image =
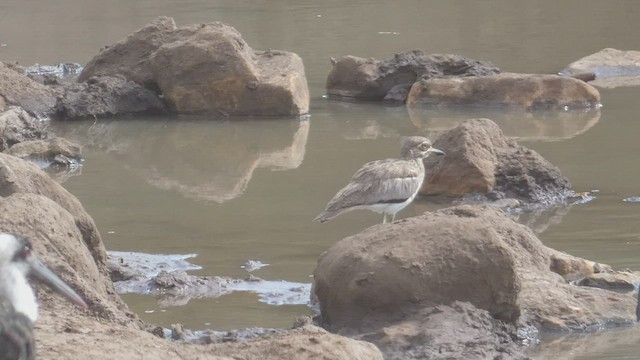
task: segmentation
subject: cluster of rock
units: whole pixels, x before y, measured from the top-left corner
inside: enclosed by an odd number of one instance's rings
[[[309,93],[302,60],[297,54],[278,50],[254,51],[234,28],[218,22],[178,27],[172,18],[161,17],[117,43],[106,47],[88,63],[76,79],[77,67],[66,65],[57,70],[42,66],[32,71],[10,63],[0,63],[0,112],[5,104],[19,106],[34,116],[61,119],[77,119],[129,114],[144,115],[174,113],[207,113],[220,116],[236,115],[293,116],[308,113]],[[70,76],[60,79],[49,71],[58,70]]]
[[[56,137],[48,128],[47,123],[36,119],[20,107],[10,106],[0,113],[0,152],[38,163],[42,168],[55,167],[60,167],[64,169],[77,169],[82,159],[82,148],[78,145],[60,137]]]
[[[368,100],[380,100],[405,103],[410,107],[425,105],[440,107],[465,106],[503,107],[529,110],[548,109],[573,109],[596,108],[600,105],[600,94],[594,87],[576,78],[554,75],[504,73],[491,63],[470,59],[457,55],[426,55],[418,50],[399,54],[390,60],[365,59],[347,55],[339,60],[332,60],[333,67],[327,78],[327,93],[332,96],[342,98]]]

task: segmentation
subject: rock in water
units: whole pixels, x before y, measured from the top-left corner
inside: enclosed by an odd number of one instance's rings
[[[575,194],[571,189],[571,184],[561,173],[558,168],[551,164],[535,151],[528,149],[505,137],[499,127],[490,119],[469,119],[456,127],[440,134],[434,142],[434,146],[446,152],[445,158],[437,162],[427,157],[425,164],[430,170],[420,192],[426,195],[437,195],[460,196],[471,193],[486,194],[490,192],[499,192],[504,197],[517,199],[529,203],[551,204],[564,201]]]
[[[586,109],[600,107],[600,94],[594,87],[578,79],[553,75],[501,73],[496,75],[465,77],[443,77],[423,79],[415,83],[410,90],[406,104],[411,107],[423,105],[442,107],[463,106],[503,107],[529,110],[552,109]]]
[[[225,115],[258,115],[279,116],[300,115],[308,112],[309,94],[302,59],[292,52],[271,50],[264,52],[254,51],[234,28],[218,22],[177,28],[172,18],[161,17],[117,43],[104,49],[88,63],[78,79],[84,81],[95,75],[121,76],[162,94],[170,109],[182,113],[210,112]]]

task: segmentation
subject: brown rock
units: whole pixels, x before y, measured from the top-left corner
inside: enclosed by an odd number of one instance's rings
[[[58,137],[58,138],[43,140],[34,140],[22,142],[14,145],[6,152],[9,154],[24,159],[33,159],[51,161],[58,155],[63,155],[72,159],[81,159],[82,155],[82,149],[80,145],[71,142],[63,138]]]
[[[500,73],[499,69],[489,62],[478,61],[457,55],[443,54],[426,55],[421,51],[416,50],[408,52],[395,54],[394,58],[387,60],[366,59],[348,55],[333,63],[333,67],[328,76],[326,86],[329,95],[345,98],[351,98],[371,100],[383,100],[389,93],[388,100],[403,103],[406,99],[406,94],[402,94],[401,87],[413,84],[419,79],[450,75],[455,76],[473,76],[495,74]],[[397,86],[401,86],[390,94],[391,89]]]
[[[151,89],[158,89],[154,79],[151,68],[148,63],[150,55],[159,48],[162,44],[173,41],[177,27],[172,17],[161,16],[117,43],[103,48],[85,67],[78,78],[78,82],[83,82],[94,76],[109,76],[122,75],[128,80],[135,82]]]
[[[28,114],[25,110],[19,107],[10,107],[0,114],[0,152],[3,152],[16,144],[29,140],[46,139],[49,135],[45,125],[42,122]]]
[[[447,154],[441,159],[426,159],[427,176],[421,190],[421,194],[459,196],[471,193],[501,192],[505,197],[520,199],[527,202],[546,203],[557,203],[573,195],[569,181],[561,175],[560,171],[534,151],[523,147],[503,135],[499,127],[489,119],[471,119],[452,129],[441,133],[434,142],[434,147],[442,150]]]
[[[22,193],[16,192],[10,195],[5,194],[6,186],[2,186],[2,198],[0,198],[0,231],[18,234],[30,240],[38,256],[52,269],[85,298],[90,308],[84,313],[66,300],[48,291],[41,291],[38,299],[43,307],[54,313],[65,311],[82,313],[88,316],[92,314],[101,318],[115,320],[125,324],[131,323],[132,319],[126,316],[119,308],[127,308],[116,294],[105,268],[99,266],[94,262],[95,254],[104,251],[104,247],[97,249],[90,249],[84,238],[82,226],[74,216],[59,204],[42,195],[31,193]],[[75,200],[72,195],[60,188],[59,195]],[[25,167],[35,166],[14,157],[16,162],[23,162]],[[4,163],[1,172],[9,170]],[[37,167],[32,173],[41,172]],[[10,156],[0,154],[0,156],[10,158]],[[47,176],[43,172],[41,176]],[[29,181],[28,178],[21,181]],[[28,176],[27,172],[22,174]]]
[[[18,193],[36,194],[49,198],[66,210],[73,216],[75,223],[81,234],[99,269],[107,275],[106,260],[106,251],[94,222],[77,199],[47,175],[34,164],[10,155],[0,154],[0,196],[4,197]]]
[[[314,274],[316,295],[319,301],[323,326],[334,331],[349,333],[367,333],[409,319],[420,309],[440,305],[449,305],[455,301],[468,301],[478,308],[487,310],[491,316],[521,328],[532,326],[539,329],[563,330],[572,329],[577,330],[604,323],[617,324],[630,322],[635,319],[635,300],[633,296],[605,290],[570,285],[559,275],[550,270],[551,257],[558,252],[544,246],[528,227],[515,223],[504,211],[488,206],[467,206],[449,208],[390,224],[376,225],[356,235],[343,239],[322,254]]]
[[[283,335],[276,335],[258,339],[253,341],[222,344],[213,346],[215,353],[241,359],[318,359],[370,360],[383,359],[383,355],[377,347],[369,342],[359,341],[328,333],[324,330],[314,326],[307,325],[300,328],[288,331]]]
[[[597,86],[609,88],[621,86],[635,86],[640,85],[640,51],[626,51],[610,48],[606,48],[598,52],[585,57],[570,64],[559,73],[562,75],[575,77],[581,74],[590,73],[594,74],[596,80],[591,83]]]
[[[600,94],[594,87],[577,79],[555,75],[521,74],[504,73],[495,75],[467,77],[445,77],[422,79],[414,84],[408,96],[407,105],[411,107],[420,105],[441,106],[471,106],[504,107],[532,110],[541,109],[576,109],[595,108],[600,105]]]
[[[52,88],[39,83],[31,79],[25,74],[15,70],[11,67],[4,63],[0,62],[0,96],[7,105],[11,105],[20,106],[30,114],[39,117],[49,115],[55,106],[59,92]]]
[[[568,280],[574,280],[597,273],[604,272],[609,272],[613,271],[609,265],[597,263],[592,261],[576,257],[563,253],[558,253],[551,256],[550,270],[562,276]]]
[[[254,52],[234,28],[217,22],[176,28],[172,18],[161,17],[118,43],[104,50],[90,62],[80,76],[81,81],[96,75],[119,75],[162,93],[171,110],[183,113],[214,112],[224,115],[299,115],[308,112],[309,96],[302,60],[294,53],[279,51]]]

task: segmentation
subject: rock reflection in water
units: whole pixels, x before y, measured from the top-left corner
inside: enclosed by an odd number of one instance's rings
[[[240,196],[246,189],[255,169],[290,170],[300,166],[304,158],[310,123],[306,120],[257,120],[214,122],[181,119],[177,121],[156,120],[152,121],[116,121],[67,125],[58,123],[55,130],[59,135],[74,139],[89,148],[101,149],[115,157],[129,169],[139,174],[150,184],[161,189],[176,191],[188,198],[222,203]]]
[[[540,344],[532,348],[527,355],[536,360],[548,359],[567,360],[575,360],[600,359],[606,357],[602,354],[607,354],[606,358],[634,359],[638,359],[637,346],[640,341],[640,328],[636,326],[614,330],[601,331],[545,338]]]
[[[600,110],[580,111],[539,111],[535,112],[513,111],[503,111],[487,109],[476,109],[472,112],[459,109],[443,109],[409,108],[409,117],[416,127],[433,132],[448,130],[458,125],[467,119],[472,118],[484,117],[493,120],[502,130],[506,136],[517,140],[545,140],[549,141],[570,139],[585,132],[596,124],[600,118]]]

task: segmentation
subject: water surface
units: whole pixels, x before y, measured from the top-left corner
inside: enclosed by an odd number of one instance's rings
[[[319,254],[335,242],[382,220],[378,214],[354,211],[322,225],[310,221],[362,163],[398,154],[398,136],[433,133],[451,127],[468,117],[489,117],[495,119],[507,134],[536,150],[561,169],[578,191],[599,190],[595,201],[558,210],[535,221],[542,240],[551,247],[621,268],[640,269],[640,204],[621,201],[628,197],[640,196],[640,179],[637,105],[640,89],[635,87],[601,90],[604,108],[598,113],[568,114],[503,114],[480,111],[411,111],[372,104],[340,103],[323,99],[325,78],[330,68],[329,57],[350,54],[364,57],[389,58],[396,52],[421,49],[428,53],[454,53],[493,62],[507,72],[556,73],[574,60],[607,47],[637,50],[640,8],[635,1],[481,1],[284,1],[131,1],[61,0],[56,2],[5,0],[0,5],[0,58],[28,65],[71,61],[86,63],[102,46],[115,42],[160,15],[173,16],[179,25],[220,20],[237,28],[254,49],[284,49],[297,52],[304,60],[312,97],[310,119],[238,119],[215,122],[205,116],[107,120],[55,125],[60,133],[85,143],[86,160],[81,176],[71,177],[63,185],[78,197],[95,220],[108,249],[157,253],[198,253],[193,262],[202,267],[199,274],[242,277],[248,274],[239,266],[251,258],[272,264],[254,272],[265,279],[309,282]],[[191,328],[227,329],[250,326],[289,326],[295,316],[311,313],[305,305],[272,306],[259,302],[256,294],[236,293],[218,299],[192,299],[186,306],[162,308],[156,298],[138,295],[124,296],[130,307],[145,319],[162,325],[180,322]],[[603,345],[598,354],[571,352],[581,344],[563,340],[567,358],[582,359],[633,357],[640,349],[635,340],[614,348]],[[398,215],[409,216],[444,206],[421,200]]]

